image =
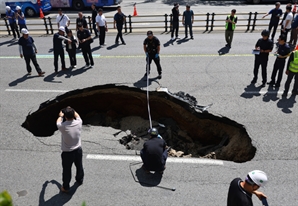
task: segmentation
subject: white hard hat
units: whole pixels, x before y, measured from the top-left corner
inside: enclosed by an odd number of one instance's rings
[[[24,34],[29,34],[29,32],[26,28],[22,28],[21,33]]]
[[[65,32],[65,27],[63,26],[61,26],[60,25],[59,30]]]
[[[16,10],[21,10],[21,7],[20,6],[16,6]]]
[[[256,184],[261,187],[262,186],[263,186],[267,183],[268,179],[266,173],[262,171],[258,170],[255,170],[250,172],[249,171],[248,175],[251,180]]]
[[[8,6],[6,6],[6,10],[8,11],[12,9]]]

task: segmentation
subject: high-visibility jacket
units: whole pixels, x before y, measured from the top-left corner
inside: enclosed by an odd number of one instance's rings
[[[294,57],[293,61],[290,62],[289,66],[289,70],[294,73],[298,73],[298,51],[294,51],[293,53]]]
[[[232,24],[232,30],[235,30],[236,24]],[[227,29],[228,27],[229,22],[226,22],[225,28]],[[234,15],[232,19],[232,20],[234,23],[234,19],[238,17],[235,15]],[[228,17],[229,20],[231,15],[226,16]]]

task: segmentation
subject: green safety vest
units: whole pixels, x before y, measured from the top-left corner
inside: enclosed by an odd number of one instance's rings
[[[236,24],[232,24],[232,30],[235,30]],[[228,27],[229,22],[226,22],[225,29],[229,28]],[[232,20],[233,22],[236,17],[237,19],[237,17],[235,14]],[[228,19],[230,19],[230,16],[232,15],[228,15]]]
[[[294,59],[291,63],[290,61],[289,70],[294,73],[298,73],[298,51],[295,51],[294,54]]]

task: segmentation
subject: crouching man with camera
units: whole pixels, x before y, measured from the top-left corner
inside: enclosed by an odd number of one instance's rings
[[[75,176],[76,181],[79,185],[83,184],[84,172],[82,162],[82,154],[83,152],[81,146],[81,139],[82,121],[78,113],[72,108],[69,106],[60,111],[59,116],[56,123],[58,128],[61,133],[61,145],[62,155],[61,153],[63,171],[62,178],[63,183],[61,189],[62,192],[66,192],[70,189],[71,173],[72,164],[74,163],[76,167],[76,178]]]

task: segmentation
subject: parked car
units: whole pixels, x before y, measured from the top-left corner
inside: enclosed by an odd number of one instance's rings
[[[10,6],[12,10],[15,10],[16,6],[20,6],[22,10],[23,13],[27,16],[31,17],[35,16],[40,13],[40,8],[41,8],[43,12],[48,11],[50,11],[52,7],[50,3],[50,0],[8,0],[0,0],[0,12],[1,14],[5,14],[6,10],[5,9],[6,6]]]

